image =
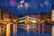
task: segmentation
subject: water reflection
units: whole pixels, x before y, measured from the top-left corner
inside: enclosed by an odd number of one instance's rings
[[[39,25],[35,24],[35,28],[34,25],[27,25],[26,28],[27,26],[26,30],[23,29],[17,26],[19,25],[15,24],[10,25],[12,24],[6,24],[8,25],[4,25],[0,26],[0,36],[43,36],[41,35],[45,36],[52,36],[50,35],[52,34],[48,33],[50,30],[50,28],[47,28],[51,26],[48,26],[48,27],[44,25],[43,23],[43,25],[37,24]],[[47,30],[45,30],[46,28]],[[48,30],[48,32],[46,31]],[[30,26],[30,27],[29,28],[29,26]],[[31,27],[32,26],[34,27]],[[32,28],[32,29],[31,30],[31,28]],[[43,34],[44,32],[44,35]]]
[[[6,36],[10,36],[10,24],[7,24],[6,31]]]
[[[13,36],[17,36],[17,24],[13,24]]]
[[[0,27],[0,36],[1,36],[1,25]]]
[[[6,36],[5,33],[6,35],[6,30],[5,25],[0,25],[0,36]]]

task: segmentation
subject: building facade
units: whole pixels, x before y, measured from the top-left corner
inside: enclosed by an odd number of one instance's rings
[[[7,21],[5,22],[10,22],[14,20],[17,16],[14,16],[14,15],[9,12],[11,11],[5,10],[2,8],[0,8],[0,20]]]

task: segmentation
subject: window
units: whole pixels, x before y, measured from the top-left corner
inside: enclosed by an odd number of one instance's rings
[[[1,19],[3,19],[3,9],[1,12]]]

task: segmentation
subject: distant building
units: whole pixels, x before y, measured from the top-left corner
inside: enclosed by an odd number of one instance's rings
[[[54,6],[51,7],[53,7],[52,10],[52,20],[54,20]]]
[[[16,16],[14,16],[14,15],[9,12],[11,11],[5,10],[2,8],[0,8],[0,20],[7,21],[8,21],[8,22],[13,20],[13,18],[14,20]]]
[[[54,21],[54,4],[52,7],[52,20]],[[54,36],[54,26],[53,24],[52,26],[52,33],[51,31],[52,35],[53,36]],[[54,22],[52,23],[54,24]]]

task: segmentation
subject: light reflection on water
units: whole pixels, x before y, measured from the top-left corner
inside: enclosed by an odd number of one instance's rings
[[[11,27],[9,24],[5,26],[0,26],[0,36],[51,36],[51,34],[49,33],[43,33],[45,34],[41,33],[38,33],[38,31],[34,31],[33,29],[31,32],[31,30],[28,32],[25,30],[21,28],[21,29],[17,27],[16,26],[14,23],[12,30]],[[6,27],[7,27],[7,28],[6,29]]]

